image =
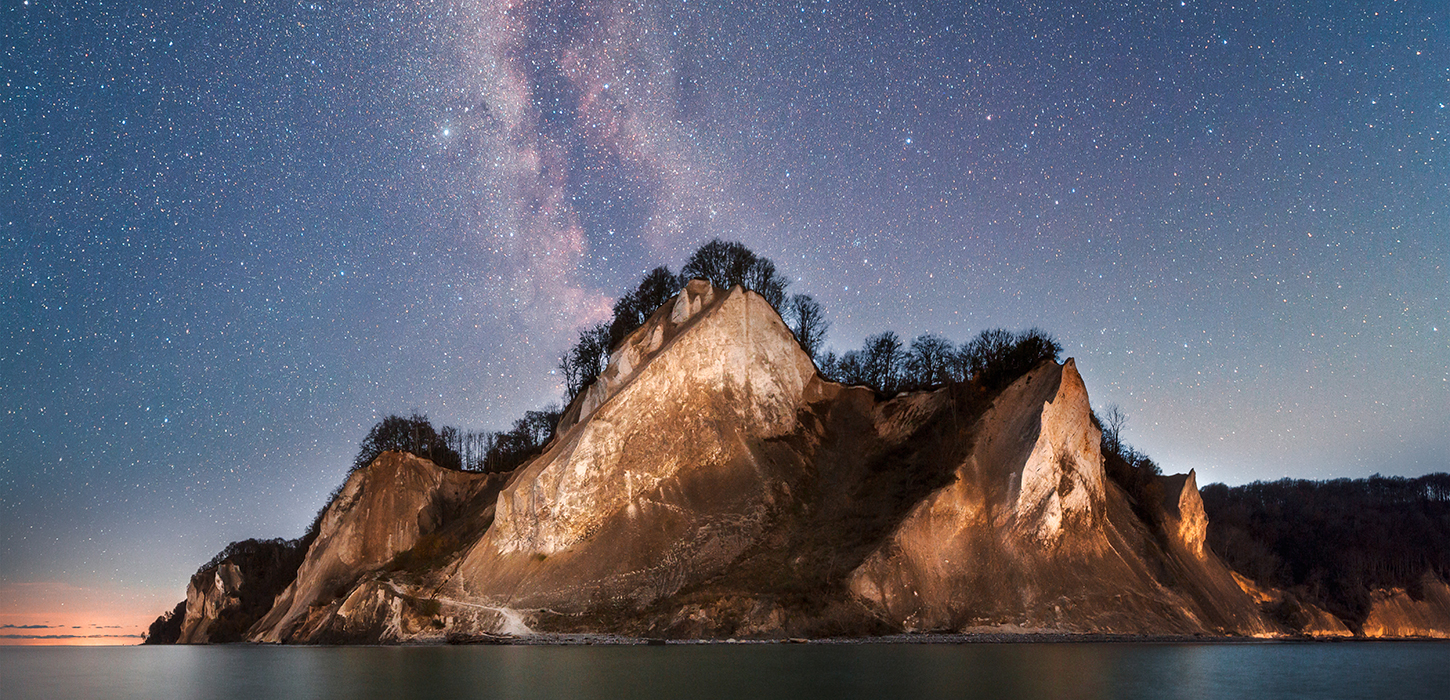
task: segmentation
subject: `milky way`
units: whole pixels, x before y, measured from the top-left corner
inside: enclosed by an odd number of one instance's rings
[[[687,253],[714,236],[743,241],[824,305],[838,351],[882,330],[965,339],[986,327],[1045,327],[1076,357],[1096,405],[1120,404],[1130,417],[1126,438],[1172,472],[1196,468],[1200,482],[1423,472],[1450,469],[1450,174],[1444,144],[1450,130],[1450,12],[1444,3],[958,2],[703,3],[699,2],[29,2],[0,8],[0,624],[43,624],[36,611],[128,600],[153,613],[175,602],[190,571],[231,539],[298,535],[345,473],[361,436],[383,414],[416,410],[465,429],[496,428],[561,396],[554,364],[578,329],[607,315],[615,297],[656,264],[678,269]]]
[[[545,332],[557,347],[568,339],[559,334],[605,318],[622,271],[633,273],[678,257],[680,242],[738,235],[728,214],[735,210],[690,125],[682,123],[679,73],[667,15],[658,8],[636,3],[465,3],[449,10],[458,25],[446,91],[452,101],[439,128],[439,148],[458,153],[451,161],[459,185],[478,195],[467,200],[466,222],[458,232],[494,253],[497,283],[530,332]]]

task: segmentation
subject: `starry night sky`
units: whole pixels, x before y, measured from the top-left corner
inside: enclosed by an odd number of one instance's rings
[[[443,424],[493,430],[562,394],[553,365],[581,326],[606,318],[612,300],[655,264],[673,267],[712,236],[742,241],[825,305],[838,351],[888,327],[907,338],[934,330],[960,342],[986,327],[1045,327],[1076,357],[1097,406],[1118,403],[1131,417],[1125,437],[1172,472],[1197,468],[1200,483],[1450,471],[1450,9],[1444,2],[809,2],[785,4],[609,1],[212,2],[3,0],[0,108],[0,624],[54,621],[71,614],[140,626],[180,598],[193,569],[232,539],[299,535],[345,472],[364,432],[383,414],[416,410]]]

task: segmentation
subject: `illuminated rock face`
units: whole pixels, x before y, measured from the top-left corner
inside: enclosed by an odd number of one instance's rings
[[[954,463],[951,482],[922,500],[849,578],[850,590],[880,618],[901,629],[921,631],[991,629],[1124,633],[1209,633],[1270,634],[1275,630],[1217,560],[1203,553],[1200,533],[1196,548],[1161,548],[1150,526],[1138,520],[1120,489],[1108,483],[1102,466],[1101,433],[1092,421],[1087,392],[1072,360],[1060,365],[1046,362],[1000,392],[967,432],[972,448]],[[1175,572],[1170,582],[1164,582],[1163,570]]]
[[[1162,482],[1164,497],[1164,508],[1167,521],[1179,543],[1196,557],[1202,559],[1209,557],[1206,545],[1208,522],[1194,472],[1190,470],[1187,474],[1165,477]]]
[[[739,289],[718,296],[708,284],[696,281],[613,351],[608,369],[588,391],[577,423],[543,456],[528,466],[499,497],[495,523],[486,544],[500,554],[551,555],[578,543],[601,528],[605,520],[622,512],[637,513],[651,501],[651,494],[686,470],[737,470],[744,443],[769,440],[792,431],[805,386],[815,375],[815,368],[770,306],[759,295]]]
[[[1042,405],[1036,442],[1022,469],[1015,509],[1017,531],[1044,547],[1053,547],[1069,532],[1092,535],[1098,532],[1104,517],[1106,480],[1101,452],[1101,431],[1093,425],[1087,391],[1070,358],[1061,369],[1056,395]],[[1035,405],[1020,409],[1029,414],[1035,411]]]
[[[294,580],[250,634],[256,642],[436,641],[454,635],[579,631],[686,637],[864,635],[904,631],[1043,630],[1074,632],[1275,634],[1256,601],[1202,545],[1206,523],[1192,474],[1166,479],[1163,523],[1142,523],[1119,488],[1107,480],[1086,389],[1073,361],[1043,363],[997,393],[973,382],[889,397],[824,381],[769,303],[744,289],[720,290],[695,280],[615,348],[606,372],[569,407],[546,451],[508,475],[453,473],[411,456],[390,452],[352,475],[323,517],[321,528]]]
[[[562,431],[541,457],[524,466],[498,497],[492,528],[462,561],[453,582],[461,592],[505,605],[578,612],[602,605],[647,604],[723,568],[761,538],[800,472],[802,457],[787,450],[770,461],[762,447],[796,434],[808,391],[820,385],[815,368],[768,302],[741,287],[727,292],[695,280],[614,349],[609,367],[560,422]]]
[[[311,641],[330,624],[340,602],[362,580],[382,570],[400,554],[413,548],[425,536],[433,533],[471,497],[490,483],[488,476],[443,469],[426,460],[407,453],[385,452],[367,467],[352,473],[324,514],[316,537],[298,571],[296,579],[278,597],[270,612],[251,628],[251,639],[262,642]]]
[[[1431,574],[1427,574],[1421,582],[1421,595],[1417,598],[1403,589],[1378,590],[1372,596],[1371,609],[1362,627],[1363,635],[1369,637],[1413,637],[1450,638],[1450,586]]]
[[[187,588],[186,611],[178,644],[204,644],[212,641],[211,628],[222,616],[240,605],[240,592],[244,582],[242,574],[237,565],[231,562],[224,562],[217,567],[199,572],[191,578]]]

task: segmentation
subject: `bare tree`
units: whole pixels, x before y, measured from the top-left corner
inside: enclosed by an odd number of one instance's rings
[[[730,289],[737,285],[758,293],[777,309],[781,308],[785,301],[785,290],[789,282],[777,272],[772,261],[757,255],[738,242],[724,242],[714,238],[693,253],[683,268],[681,276],[684,280],[703,279],[718,287]]]
[[[884,393],[891,393],[897,391],[899,387],[904,356],[902,349],[902,342],[893,331],[886,331],[867,338],[862,354],[866,384]]]
[[[434,428],[425,415],[415,413],[408,417],[393,415],[387,416],[373,426],[360,444],[358,453],[354,460],[352,470],[364,468],[385,451],[403,451],[428,459],[445,468],[461,469],[461,460]]]
[[[831,378],[835,381],[849,385],[872,385],[864,353],[858,349],[844,353],[837,359],[832,352],[827,354],[827,364],[834,368],[834,372]]]
[[[634,290],[620,297],[613,306],[613,319],[610,324],[609,335],[609,343],[612,348],[627,335],[640,326],[662,305],[678,294],[684,283],[680,277],[671,273],[668,267],[660,266],[647,273]]]
[[[1118,455],[1124,454],[1124,445],[1122,441],[1122,432],[1128,422],[1128,417],[1117,404],[1109,404],[1100,417],[1102,425],[1102,443],[1104,449]]]
[[[967,378],[981,382],[988,386],[1003,386],[1030,370],[1042,361],[1049,359],[1056,360],[1061,352],[1061,345],[1047,333],[1039,329],[1034,328],[1015,334],[1002,329],[992,329],[984,331],[961,347],[957,361],[960,369]]]
[[[822,306],[808,295],[798,294],[790,298],[785,310],[785,318],[800,346],[814,361],[825,339],[829,324],[825,319]]]
[[[592,384],[607,366],[609,357],[610,343],[610,330],[608,325],[601,323],[582,332],[576,344],[560,359],[558,368],[564,376],[566,393],[566,402],[571,402],[585,388]]]
[[[963,379],[954,360],[956,354],[954,343],[940,336],[933,334],[924,334],[913,340],[905,361],[905,373],[904,384],[916,387],[925,387],[939,385]]]

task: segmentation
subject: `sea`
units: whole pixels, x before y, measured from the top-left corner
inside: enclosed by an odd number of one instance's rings
[[[282,647],[245,645],[198,647],[0,647],[0,699],[54,699],[427,698],[618,698],[641,699],[906,698],[1081,699],[1164,698],[1271,700],[1286,698],[1450,698],[1450,644],[1431,642],[1223,643],[692,644],[653,646]]]

